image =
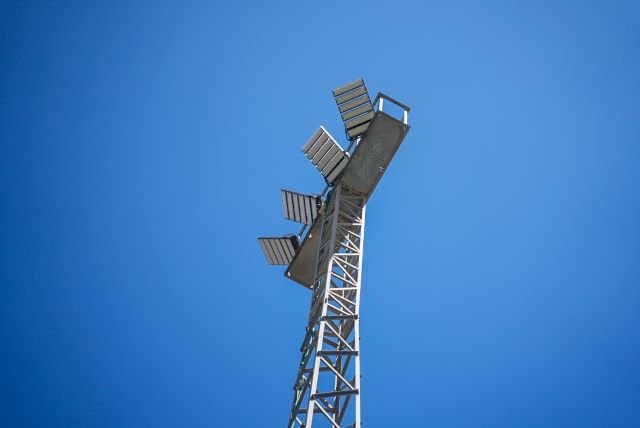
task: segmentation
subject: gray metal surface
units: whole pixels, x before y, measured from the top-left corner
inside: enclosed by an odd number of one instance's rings
[[[388,168],[392,159],[410,128],[407,124],[379,110],[370,124],[364,125],[370,127],[365,136],[360,140],[343,172],[342,178],[335,185],[345,184],[350,188],[364,194],[365,198],[369,197]],[[319,226],[316,221],[312,226],[310,231],[285,273],[287,277],[300,284],[311,289],[313,285],[313,273],[315,269],[315,257],[318,247],[318,240],[312,237],[319,235]],[[335,180],[336,177],[329,177]],[[403,107],[407,107],[396,102]]]
[[[319,240],[323,219],[323,215],[321,212],[311,227],[309,233],[307,234],[295,256],[285,272],[285,276],[298,283],[308,288],[312,288],[315,272],[315,266],[319,245]]]
[[[341,95],[358,87],[363,86],[364,86],[364,81],[363,79],[359,79],[355,81],[333,90],[333,93],[334,97],[340,96]]]
[[[373,107],[364,82],[361,78],[342,87],[335,89],[333,93],[344,123],[347,136],[349,140],[353,141],[364,134],[367,129],[367,125],[373,117]]]
[[[351,156],[351,160],[345,169],[340,182],[368,196],[372,193],[384,173],[387,169],[401,143],[409,130],[409,126],[389,115],[384,112],[378,111],[369,125],[369,128]]]
[[[308,225],[312,224],[318,214],[322,201],[320,196],[315,194],[303,194],[282,189],[281,194],[282,205],[284,217],[293,221]]]
[[[289,235],[282,237],[262,237],[257,239],[269,264],[274,265],[289,265],[293,259],[297,249],[299,248],[299,238],[294,235]]]
[[[366,88],[363,83],[362,86],[358,87],[355,89],[342,95],[336,96],[335,99],[337,104],[341,104],[349,101],[357,97],[362,95],[367,94],[367,92]]]
[[[369,98],[368,94],[364,94],[364,95],[338,105],[338,106],[340,113],[343,113],[356,107],[365,104],[368,100],[369,102]]]
[[[328,184],[332,184],[342,171],[348,161],[348,155],[340,146],[324,127],[321,126],[312,136],[303,147],[302,151],[323,176]]]

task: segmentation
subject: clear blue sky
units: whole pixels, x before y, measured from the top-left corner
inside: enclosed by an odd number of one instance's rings
[[[412,106],[411,131],[369,204],[362,304],[363,421],[366,427],[639,427],[640,416],[640,3],[624,1],[358,2],[170,2],[1,2],[0,10],[0,427],[277,427],[286,424],[310,293],[282,276],[282,269],[267,266],[255,237],[297,231],[280,216],[279,188],[318,193],[324,183],[299,150],[320,123],[337,136],[343,134],[330,89],[363,76],[372,92],[383,91]]]

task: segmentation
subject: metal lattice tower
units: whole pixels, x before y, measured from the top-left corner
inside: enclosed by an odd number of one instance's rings
[[[365,197],[351,192],[345,186],[336,188],[329,203],[323,220],[319,252],[306,335],[301,348],[302,357],[294,388],[294,398],[288,427],[301,426],[310,426],[315,412],[321,413],[335,426],[340,426],[347,415],[351,401],[355,401],[354,414],[356,427],[360,425],[359,307],[365,216]]]
[[[362,79],[334,90],[334,96],[345,125],[346,136],[351,143],[345,152],[325,128],[320,127],[303,147],[303,152],[328,182],[322,195],[306,195],[285,190],[281,191],[285,218],[305,224],[298,235],[258,238],[269,264],[287,265],[286,276],[311,290],[311,303],[305,336],[301,348],[302,356],[293,389],[294,395],[287,428],[335,427],[361,427],[359,310],[362,272],[366,203],[408,131],[408,107],[381,93],[372,102]],[[394,103],[403,111],[401,121],[383,111],[384,99]]]

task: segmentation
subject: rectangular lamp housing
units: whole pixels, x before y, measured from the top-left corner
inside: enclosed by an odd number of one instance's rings
[[[300,245],[299,238],[295,235],[287,235],[282,237],[262,237],[258,238],[259,243],[264,253],[269,264],[274,265],[289,265],[293,259],[296,252]]]
[[[281,192],[282,206],[284,217],[289,220],[308,225],[311,225],[317,216],[322,203],[322,200],[320,196],[315,194],[303,194],[283,189]]]
[[[334,90],[333,94],[345,126],[348,139],[352,141],[360,137],[365,134],[374,115],[374,111],[373,106],[363,79],[362,78]]]
[[[328,185],[332,185],[347,164],[349,158],[347,154],[325,128],[321,126],[312,136],[303,147],[302,151],[323,176]]]

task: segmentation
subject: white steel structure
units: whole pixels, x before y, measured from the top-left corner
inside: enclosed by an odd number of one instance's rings
[[[311,427],[315,413],[322,414],[334,427],[341,427],[347,416],[358,428],[360,424],[359,308],[365,216],[365,199],[363,195],[354,193],[344,186],[338,186],[333,193],[324,215],[309,318],[305,337],[301,347],[302,357],[294,388],[294,397],[288,427]]]
[[[258,238],[269,263],[287,265],[286,276],[311,290],[311,303],[304,340],[300,349],[302,356],[293,389],[294,395],[287,428],[334,427],[361,427],[359,311],[362,271],[366,203],[408,131],[408,107],[380,93],[372,104],[364,82],[360,79],[335,90],[334,95],[344,122],[347,139],[352,143],[345,152],[322,126],[303,147],[304,153],[327,181],[327,186],[321,197],[283,191],[282,201],[285,218],[305,224],[297,236],[286,235],[280,238]],[[397,119],[382,111],[385,99],[403,109],[402,119]]]

